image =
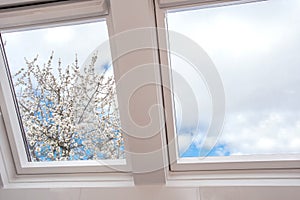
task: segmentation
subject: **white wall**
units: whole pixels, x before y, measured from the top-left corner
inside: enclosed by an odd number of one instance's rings
[[[124,200],[169,200],[167,199],[174,200],[300,200],[300,187],[251,187],[203,188],[176,188],[154,187],[148,187],[144,187],[109,189],[98,188],[88,189],[19,189],[15,190],[9,189],[0,189],[0,200],[94,200],[92,199],[111,200],[117,199]]]

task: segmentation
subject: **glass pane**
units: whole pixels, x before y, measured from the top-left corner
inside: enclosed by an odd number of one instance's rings
[[[2,34],[2,38],[7,57],[22,124],[22,128],[28,153],[32,161],[88,160],[103,159],[119,159],[124,158],[124,152],[123,141],[120,129],[120,123],[113,72],[109,47],[107,26],[105,21],[89,23],[7,33]]]
[[[226,114],[223,130],[213,148],[207,155],[212,156],[220,156],[266,154],[289,154],[300,153],[300,59],[299,55],[300,49],[300,0],[271,0],[259,2],[175,12],[167,13],[168,29],[185,35],[202,47],[213,62],[222,80],[225,92]],[[175,99],[176,125],[178,138],[179,153],[181,157],[197,157],[201,155],[203,141],[210,137],[206,135],[211,118],[211,101],[207,87],[202,87],[205,83],[204,79],[192,80],[195,75],[186,69],[192,69],[189,63],[178,59],[178,56],[170,55],[173,70],[178,72],[189,84],[194,93],[196,102],[200,105],[198,110],[199,116],[193,114],[195,105],[186,100],[189,96],[182,96],[182,99]],[[173,81],[175,94],[182,92],[182,84],[174,78]],[[190,116],[182,114],[185,106],[195,118],[189,120]],[[196,125],[197,117],[200,121],[199,129],[195,129]]]

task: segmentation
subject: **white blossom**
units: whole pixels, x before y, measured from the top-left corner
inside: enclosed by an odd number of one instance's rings
[[[79,159],[118,159],[124,157],[123,146],[123,139],[121,134],[119,114],[117,106],[116,97],[115,85],[113,76],[108,76],[105,71],[101,74],[96,74],[95,65],[98,56],[93,56],[89,65],[84,67],[82,73],[79,68],[77,58],[75,59],[75,63],[63,69],[60,59],[57,65],[52,64],[53,57],[53,53],[48,62],[42,66],[37,65],[37,57],[31,62],[26,60],[27,67],[20,69],[13,77],[14,85],[17,91],[17,96],[19,108],[26,137],[31,155],[32,161],[68,160]]]

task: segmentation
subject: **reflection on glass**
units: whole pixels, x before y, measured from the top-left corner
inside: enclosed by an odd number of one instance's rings
[[[25,139],[31,161],[91,160],[104,159],[119,159],[124,158],[123,140],[120,130],[120,121],[116,98],[115,84],[112,69],[106,21],[83,24],[6,33],[2,36],[14,87],[19,111],[21,116]]]
[[[223,130],[218,142],[207,156],[220,156],[266,154],[287,154],[300,153],[300,59],[299,55],[300,49],[300,4],[298,0],[273,0],[267,1],[178,12],[167,13],[168,29],[184,34],[193,40],[205,50],[214,63],[220,75],[224,85],[226,98],[226,117]],[[198,117],[203,128],[195,129],[193,121],[188,114],[184,115],[180,110],[183,105],[192,113],[195,105],[189,104],[186,99],[175,99],[176,124],[180,157],[198,157],[201,150],[201,145],[208,127],[210,116],[208,111],[205,118]],[[201,84],[194,81],[191,85],[191,89],[196,91],[195,96],[200,105],[209,109],[209,100],[205,100],[209,94]],[[189,64],[181,61],[176,56],[171,55],[172,68],[181,73],[189,82],[193,74],[188,72]],[[173,80],[175,94],[181,91],[181,84]]]

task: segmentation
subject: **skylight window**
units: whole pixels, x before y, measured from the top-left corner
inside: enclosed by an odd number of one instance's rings
[[[300,45],[299,33],[300,29],[299,17],[300,7],[299,0],[278,0],[276,1],[266,1],[236,5],[175,12],[167,13],[168,29],[182,34],[190,38],[204,50],[212,61],[222,80],[225,92],[226,111],[223,129],[218,138],[211,139],[208,130],[213,116],[211,97],[204,78],[196,79],[195,67],[178,56],[171,54],[171,61],[172,69],[180,74],[182,82],[174,76],[173,81],[174,94],[180,94],[175,97],[175,114],[179,153],[180,157],[256,155],[285,154],[300,154],[300,75],[300,61],[299,57]],[[170,45],[172,50],[172,37],[170,37]],[[190,94],[194,95],[187,96],[183,93]],[[208,147],[204,145],[211,143]]]
[[[16,106],[19,116],[22,135],[25,145],[29,161],[55,161],[78,160],[124,159],[124,152],[123,139],[120,128],[120,123],[115,84],[109,46],[107,25],[105,21],[89,23],[46,28],[4,33],[2,37],[16,101]]]

